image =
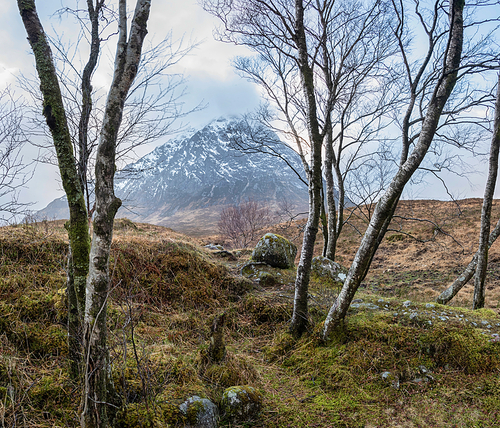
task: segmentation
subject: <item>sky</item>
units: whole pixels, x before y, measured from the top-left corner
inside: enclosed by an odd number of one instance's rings
[[[172,40],[198,41],[199,46],[195,49],[176,66],[175,72],[184,74],[187,80],[184,102],[187,110],[201,103],[207,104],[206,108],[185,118],[189,126],[196,129],[221,116],[242,114],[250,111],[257,107],[260,101],[258,89],[235,73],[231,65],[231,59],[236,56],[252,54],[246,48],[213,40],[213,30],[218,24],[218,20],[203,10],[196,0],[163,0],[152,2],[151,14],[148,26],[148,39],[159,41],[172,32]],[[10,0],[0,0],[0,38],[3,42],[0,51],[0,88],[8,84],[15,88],[17,75],[21,72],[26,75],[35,74],[34,62],[17,7],[17,2]],[[63,195],[56,168],[48,165],[38,164],[33,178],[21,192],[21,200],[33,203],[32,210],[41,209],[54,199]],[[53,16],[54,12],[65,5],[74,4],[74,1],[50,0],[38,0],[37,7],[42,23],[49,34],[55,31],[60,34],[63,41],[71,42],[75,37],[75,21]],[[472,186],[465,178],[449,177],[448,187],[457,198],[482,197],[486,175],[486,157],[481,160],[471,160],[472,168],[478,172],[469,176]],[[425,183],[409,188],[405,194],[405,198],[420,199],[450,199],[443,187],[429,178]],[[95,76],[96,82],[109,80],[113,54],[111,50],[107,55],[102,55],[101,66],[107,61],[111,65]],[[26,149],[24,156],[27,161],[36,157],[37,151],[32,147]],[[144,155],[156,146],[165,142],[167,138],[142,149],[139,155]],[[80,0],[79,7],[84,9],[86,1]]]
[[[160,41],[172,32],[172,41],[184,39],[184,43],[197,42],[198,46],[171,71],[184,74],[186,81],[186,94],[183,99],[185,109],[190,109],[200,104],[207,105],[203,110],[191,114],[182,120],[190,127],[196,129],[204,126],[212,120],[222,116],[243,114],[256,108],[260,101],[259,93],[255,86],[236,75],[231,65],[231,59],[238,55],[246,55],[250,52],[246,48],[216,41],[211,33],[217,24],[217,20],[201,8],[196,0],[163,0],[152,2],[151,12],[148,27],[147,41]],[[18,10],[16,1],[11,0],[0,0],[0,37],[3,42],[0,51],[0,89],[9,83],[16,90],[16,76],[21,72],[25,75],[35,74],[34,62]],[[33,202],[32,210],[41,209],[54,199],[63,195],[56,168],[48,165],[38,164],[33,178],[21,192],[21,200]],[[53,16],[54,12],[65,5],[74,4],[74,1],[48,0],[38,1],[36,3],[40,19],[46,31],[50,34],[55,30],[62,35],[62,40],[70,42],[75,39],[74,21]],[[140,150],[138,155],[143,155],[152,150],[155,146],[166,142],[166,138]],[[26,161],[36,157],[37,150],[32,148],[25,151],[24,157]],[[95,77],[96,81],[109,78],[111,71],[110,67]],[[107,61],[112,66],[113,51],[101,58],[101,66]],[[80,0],[80,9],[87,3]]]

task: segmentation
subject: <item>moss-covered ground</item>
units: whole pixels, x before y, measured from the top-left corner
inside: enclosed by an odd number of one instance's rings
[[[368,277],[334,342],[327,346],[318,339],[321,324],[338,291],[338,285],[313,278],[310,293],[311,330],[297,342],[286,333],[293,303],[293,270],[282,271],[278,281],[272,287],[262,287],[236,275],[250,254],[242,250],[236,263],[217,258],[193,240],[164,228],[118,220],[111,260],[112,284],[108,322],[113,381],[123,404],[115,420],[116,427],[149,427],[182,426],[187,422],[177,408],[189,395],[200,395],[219,403],[225,388],[236,385],[252,385],[264,395],[264,408],[256,419],[236,425],[222,418],[222,426],[272,427],[498,427],[500,411],[500,319],[489,299],[489,309],[473,312],[462,305],[444,306],[433,304],[434,291],[453,278],[453,271],[420,268],[376,268]],[[80,384],[68,378],[64,289],[67,245],[62,223],[52,223],[0,228],[0,427],[77,427]],[[226,359],[215,365],[206,357],[213,319],[225,312]],[[386,245],[400,245],[403,240],[391,239]],[[348,260],[347,250],[340,255]],[[492,278],[497,274],[493,264]]]

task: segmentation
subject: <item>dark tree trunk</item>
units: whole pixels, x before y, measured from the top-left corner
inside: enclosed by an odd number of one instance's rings
[[[332,135],[331,127],[330,126],[326,133],[325,150],[325,174],[326,194],[326,198],[328,214],[327,226],[328,232],[328,238],[324,255],[327,258],[333,261],[335,260],[336,252],[336,247],[338,235],[337,222],[337,212],[335,202],[333,169],[334,157]],[[340,197],[339,199],[339,210],[340,208]]]
[[[89,265],[90,239],[85,201],[73,153],[73,147],[70,135],[58,80],[51,50],[38,17],[34,0],[18,0],[18,7],[34,54],[37,72],[43,97],[43,113],[52,136],[57,156],[59,169],[63,187],[67,197],[71,217],[66,225],[71,249],[69,264],[70,281],[68,282],[69,310],[69,345],[79,347],[72,350],[72,359],[81,353],[80,333],[82,329],[81,322],[83,318],[85,303],[85,288]],[[73,366],[70,373],[78,373],[78,368]]]

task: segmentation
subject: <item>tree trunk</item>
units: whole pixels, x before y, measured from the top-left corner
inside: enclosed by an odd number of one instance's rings
[[[481,225],[479,243],[477,254],[477,264],[475,278],[473,302],[473,309],[483,308],[485,300],[485,282],[487,269],[488,257],[490,226],[492,204],[497,177],[498,169],[498,162],[500,142],[500,73],[498,73],[497,94],[495,108],[495,116],[493,134],[491,145],[489,163],[489,172],[484,195],[481,218]]]
[[[336,245],[338,236],[337,229],[337,212],[335,203],[333,169],[333,162],[334,154],[333,150],[332,131],[330,126],[326,134],[325,157],[325,173],[326,195],[328,218],[327,222],[328,226],[328,239],[324,256],[333,261],[335,260],[336,250]],[[339,200],[339,209],[340,207],[340,198]]]
[[[109,274],[109,257],[113,231],[113,221],[121,202],[114,194],[115,159],[118,130],[121,123],[125,100],[137,72],[144,39],[147,33],[147,23],[151,4],[151,0],[138,0],[131,26],[130,36],[127,42],[126,0],[119,0],[119,35],[113,80],[108,96],[96,159],[96,206],[87,289],[84,325],[85,365],[85,387],[82,405],[81,426],[85,428],[106,427],[110,425],[108,410],[112,398],[111,394],[113,390],[108,359],[106,318],[110,279]]]
[[[82,97],[81,114],[78,127],[78,146],[79,150],[78,163],[78,171],[83,191],[85,195],[87,207],[90,218],[90,193],[88,187],[88,163],[91,151],[88,142],[88,129],[92,108],[92,85],[91,83],[92,75],[97,65],[100,51],[99,17],[104,6],[104,0],[98,0],[94,8],[93,0],[87,0],[87,5],[91,28],[90,35],[91,37],[89,58],[83,70],[81,83]]]
[[[468,283],[473,276],[476,271],[477,262],[478,258],[478,253],[476,252],[471,261],[466,268],[458,278],[445,290],[440,294],[436,300],[437,303],[442,304],[446,304],[462,289],[464,285]],[[489,237],[489,241],[488,246],[490,247],[500,235],[500,218],[495,227],[491,233]]]
[[[296,277],[295,288],[294,306],[290,330],[291,334],[298,338],[307,329],[309,322],[307,297],[314,246],[319,223],[321,203],[322,176],[321,171],[322,161],[321,157],[322,139],[319,129],[316,106],[313,71],[309,63],[304,25],[304,9],[302,0],[296,0],[295,29],[295,42],[298,53],[298,61],[301,78],[302,89],[305,96],[308,131],[311,144],[311,166],[309,176],[309,212],[308,219],[304,233],[303,244]]]
[[[67,197],[70,214],[69,222],[65,226],[68,232],[71,250],[70,263],[72,275],[72,280],[68,282],[68,295],[71,299],[69,333],[69,346],[78,346],[78,350],[73,350],[75,355],[79,355],[81,348],[80,336],[85,304],[85,287],[89,264],[90,239],[88,227],[87,212],[73,153],[73,147],[70,135],[58,80],[51,50],[38,17],[34,0],[18,0],[18,7],[34,54],[37,72],[43,97],[43,113],[52,136],[57,156],[59,169],[63,187]],[[77,316],[73,315],[76,307]],[[72,367],[71,372],[76,372]]]
[[[343,287],[336,301],[331,307],[324,324],[322,336],[325,341],[330,340],[334,331],[343,319],[356,292],[369,266],[374,249],[383,227],[390,215],[406,184],[423,160],[432,141],[437,128],[442,110],[455,85],[461,56],[463,40],[463,0],[455,0],[450,3],[450,33],[442,76],[435,88],[427,109],[417,144],[408,159],[399,169],[387,190],[378,202],[371,220],[349,271]]]

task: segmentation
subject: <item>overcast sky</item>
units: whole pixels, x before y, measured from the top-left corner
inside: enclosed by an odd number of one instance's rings
[[[258,91],[254,86],[236,75],[231,66],[230,59],[237,55],[245,55],[249,53],[245,48],[215,41],[212,35],[213,29],[219,22],[201,8],[196,0],[162,0],[152,2],[151,16],[148,26],[148,38],[160,41],[172,30],[174,40],[184,37],[186,41],[190,39],[200,42],[200,46],[181,62],[175,71],[184,73],[188,81],[185,103],[188,108],[203,102],[208,104],[207,108],[186,118],[193,128],[197,128],[222,115],[241,114],[254,109],[259,103]],[[34,74],[34,63],[18,11],[16,0],[0,0],[0,38],[2,45],[0,52],[0,87],[10,83],[15,87],[15,76],[21,72],[26,75]],[[22,200],[35,202],[33,209],[41,209],[55,198],[64,195],[57,180],[57,172],[55,168],[38,164],[35,177],[22,192]],[[37,5],[41,21],[47,32],[52,33],[55,29],[65,42],[74,39],[76,26],[73,20],[51,16],[57,10],[66,5],[75,5],[74,0],[64,2],[60,0],[38,0]],[[471,188],[466,179],[451,178],[448,184],[450,189],[456,197],[482,197],[485,178],[485,160],[482,164],[475,160],[477,169],[483,172],[471,177],[475,187]],[[414,187],[406,193],[406,197],[415,198],[449,199],[443,187],[431,181],[426,184]],[[25,155],[26,160],[35,156],[36,152],[32,150]],[[80,8],[85,8],[86,1],[80,0]],[[144,154],[154,148],[153,145],[144,149]],[[104,55],[100,63],[110,59]],[[166,141],[158,141],[157,145]]]

